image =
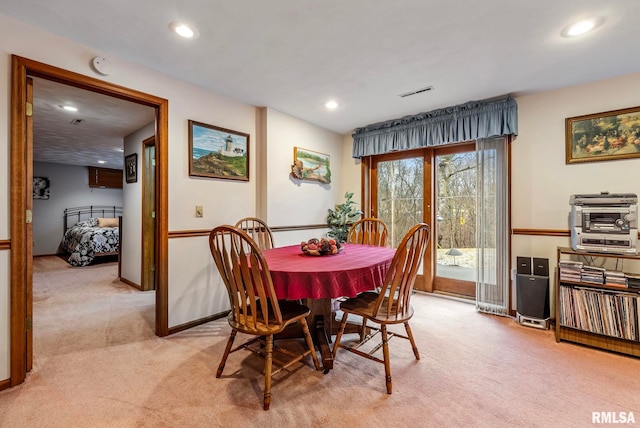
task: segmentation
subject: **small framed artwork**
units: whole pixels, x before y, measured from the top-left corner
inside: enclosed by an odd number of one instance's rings
[[[249,147],[250,138],[249,134],[189,120],[189,176],[249,181]]]
[[[45,177],[35,177],[34,175],[33,180],[33,196],[32,194],[33,199],[50,199],[50,183],[49,178]]]
[[[294,147],[294,161],[291,170],[291,175],[297,179],[318,181],[322,183],[331,183],[330,155],[320,153],[299,147]]]
[[[126,183],[133,183],[137,182],[137,153],[135,153],[125,157],[125,175]]]
[[[640,107],[623,109],[569,118],[565,120],[566,134],[566,164],[575,163],[614,160],[640,157]]]

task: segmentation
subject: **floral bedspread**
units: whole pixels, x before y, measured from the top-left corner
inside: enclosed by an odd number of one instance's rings
[[[91,218],[85,221],[79,222],[67,230],[62,243],[63,249],[71,254],[68,260],[72,266],[85,266],[92,262],[96,255],[100,255],[104,253],[117,253],[119,250],[119,231],[117,227],[98,227],[98,218]]]

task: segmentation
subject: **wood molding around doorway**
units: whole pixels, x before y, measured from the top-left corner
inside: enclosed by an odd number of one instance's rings
[[[11,244],[10,264],[11,268],[10,281],[10,382],[12,387],[25,381],[27,368],[27,293],[31,292],[29,273],[32,260],[28,259],[30,240],[27,235],[27,203],[31,196],[27,191],[31,173],[27,164],[32,148],[27,139],[27,80],[28,76],[46,79],[151,107],[156,110],[156,201],[157,205],[156,224],[156,335],[165,336],[169,333],[168,324],[168,100],[22,57],[12,55],[10,143],[11,192],[10,199],[10,222]]]

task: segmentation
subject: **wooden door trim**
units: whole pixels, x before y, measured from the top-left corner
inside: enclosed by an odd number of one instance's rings
[[[27,269],[26,265],[27,251],[26,238],[27,234],[26,221],[26,165],[27,159],[25,143],[27,139],[26,104],[27,69],[25,64],[17,60],[15,55],[12,60],[11,138],[10,211],[11,215],[10,226],[11,237],[13,242],[10,258],[11,269],[10,280],[10,290],[11,306],[10,317],[11,329],[10,336],[10,373],[11,387],[22,383],[26,376],[26,320],[27,312],[26,307]]]
[[[148,191],[147,186],[149,182],[147,175],[149,171],[148,163],[151,162],[152,168],[156,167],[152,164],[155,161],[148,159],[148,147],[155,147],[155,135],[146,139],[142,143],[142,186],[142,201],[141,205],[142,209],[142,218],[141,222],[142,228],[141,245],[141,274],[140,289],[146,291],[156,289],[155,280],[155,274],[153,287],[149,288],[148,285],[149,280],[148,273],[151,270],[149,266],[145,269],[145,265],[151,262],[155,262],[155,242],[151,242],[154,244],[154,253],[152,257],[148,257],[149,255],[146,249],[149,238],[147,227],[147,195]],[[155,191],[154,193],[154,211],[155,209]],[[155,227],[152,227],[154,231],[153,236],[155,236]],[[152,224],[155,226],[155,220]],[[155,179],[155,170],[154,177]]]
[[[27,161],[28,153],[26,129],[26,75],[38,77],[126,100],[155,108],[156,112],[156,167],[156,220],[157,224],[156,241],[157,250],[156,271],[158,288],[156,292],[156,334],[165,337],[168,333],[168,158],[168,100],[138,91],[18,56],[12,54],[11,103],[11,127],[10,194],[10,230],[12,242],[10,260],[10,321],[11,325],[10,340],[10,365],[11,387],[23,383],[26,375],[26,302],[28,266],[32,261],[28,260],[26,217]]]
[[[26,304],[25,315],[28,321],[33,319],[33,252],[33,245],[26,245],[26,260],[30,261],[26,265],[25,278],[27,282],[25,289],[26,291]],[[26,150],[26,167],[25,176],[27,179],[25,183],[25,192],[24,199],[27,211],[33,212],[33,190],[32,179],[28,179],[33,176],[33,150]],[[27,323],[26,338],[26,372],[31,371],[33,362],[33,328],[28,328],[31,323]],[[33,141],[33,115],[31,114],[26,119],[26,136],[28,141]],[[27,83],[27,102],[33,107],[33,78],[27,77],[26,81]],[[30,222],[26,224],[26,232],[33,237],[33,224]]]

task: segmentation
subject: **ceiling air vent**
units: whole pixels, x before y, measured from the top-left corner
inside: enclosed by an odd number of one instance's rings
[[[73,125],[77,125],[81,123],[84,120],[80,119],[73,119],[70,123]]]
[[[399,95],[401,97],[406,97],[421,93],[433,90],[433,86],[430,86],[416,90],[404,93]]]

